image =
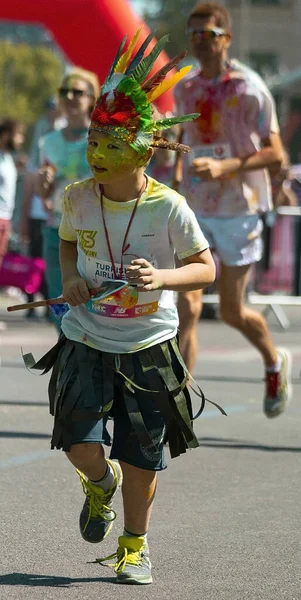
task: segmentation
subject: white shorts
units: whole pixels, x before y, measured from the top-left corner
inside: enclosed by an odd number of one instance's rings
[[[211,249],[215,251],[221,263],[227,266],[243,266],[257,262],[261,259],[262,253],[262,241],[261,236],[263,225],[260,216],[256,215],[247,215],[232,217],[197,217],[199,225],[208,242]]]

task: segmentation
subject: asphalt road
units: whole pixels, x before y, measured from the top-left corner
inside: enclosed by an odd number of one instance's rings
[[[229,414],[224,418],[210,404],[195,426],[201,448],[168,463],[168,469],[159,475],[159,485],[149,536],[154,582],[153,586],[129,587],[115,585],[112,570],[89,562],[115,551],[117,539],[123,528],[121,498],[116,501],[118,517],[111,534],[101,545],[89,545],[80,538],[77,522],[83,499],[79,480],[62,453],[48,450],[52,422],[47,405],[47,377],[32,376],[22,365],[20,347],[41,356],[55,340],[55,331],[44,321],[28,324],[20,314],[7,318],[2,307],[0,318],[7,320],[7,328],[0,332],[2,365],[0,369],[0,460],[1,518],[0,541],[1,554],[0,599],[86,600],[102,598],[118,599],[169,600],[301,600],[300,564],[301,560],[301,482],[301,406],[300,402],[301,336],[300,308],[287,311],[291,322],[289,330],[283,332],[272,314],[268,317],[277,344],[289,347],[293,353],[294,399],[285,414],[273,420],[266,419],[262,412],[263,371],[259,356],[238,333],[218,322],[202,321],[199,327],[201,349],[195,376],[209,398],[222,404]]]

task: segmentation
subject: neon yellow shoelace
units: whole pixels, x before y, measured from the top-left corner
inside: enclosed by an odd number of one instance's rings
[[[106,495],[100,487],[100,493],[95,492],[92,487],[80,471],[77,470],[84,492],[88,500],[89,508],[89,512],[86,524],[83,531],[85,531],[89,522],[91,518],[97,518],[101,517],[103,520],[110,522],[115,520],[117,515],[115,511],[111,507],[106,505],[104,502],[106,499]],[[107,516],[109,511],[113,516]]]
[[[127,564],[131,564],[137,566],[141,563],[141,555],[140,551],[133,551],[126,548],[118,548],[117,552],[113,554],[103,558],[99,558],[94,561],[94,563],[102,564],[108,560],[116,559],[116,562],[105,565],[104,566],[112,567],[117,574],[122,572]]]

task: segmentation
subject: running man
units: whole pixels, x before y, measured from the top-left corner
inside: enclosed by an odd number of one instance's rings
[[[256,73],[236,61],[228,60],[228,50],[231,44],[231,20],[228,11],[222,6],[214,2],[196,5],[188,17],[187,30],[194,54],[202,67],[181,81],[175,89],[175,98],[178,112],[200,112],[198,120],[183,124],[181,134],[183,143],[191,145],[192,152],[176,164],[175,184],[186,197],[189,204],[195,213],[201,228],[220,261],[219,293],[220,297],[220,313],[222,320],[239,330],[261,353],[266,370],[266,390],[264,400],[264,411],[267,417],[274,417],[282,413],[290,396],[290,351],[275,347],[263,316],[245,305],[245,292],[252,265],[260,260],[262,252],[261,230],[263,226],[259,215],[271,209],[271,191],[267,169],[278,170],[283,162],[283,150],[273,100],[264,83]],[[194,369],[197,353],[197,326],[202,308],[202,290],[180,293],[178,305],[180,320],[180,347],[189,370]]]

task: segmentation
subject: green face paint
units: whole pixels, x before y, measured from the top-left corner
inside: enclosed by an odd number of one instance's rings
[[[105,184],[122,178],[127,175],[134,173],[137,169],[141,168],[141,156],[126,143],[111,135],[99,131],[91,130],[89,133],[87,148],[86,152],[87,160],[94,177],[98,183]]]

